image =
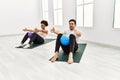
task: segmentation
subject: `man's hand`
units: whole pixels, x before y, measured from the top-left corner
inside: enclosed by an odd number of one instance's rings
[[[73,30],[76,35],[77,33],[78,32],[76,28]]]
[[[79,32],[76,28],[73,30],[76,35],[81,36],[80,30]]]
[[[50,31],[51,33],[55,33],[55,28],[53,27]]]
[[[59,34],[64,34],[64,32],[61,32],[57,30],[56,31],[54,27],[49,31],[52,33],[54,33],[58,35]]]

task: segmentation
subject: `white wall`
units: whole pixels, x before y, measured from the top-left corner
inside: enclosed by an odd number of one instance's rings
[[[114,0],[94,0],[94,23],[93,28],[82,28],[78,27],[82,33],[82,35],[81,39],[84,40],[96,42],[101,43],[112,45],[116,46],[120,46],[120,29],[114,29],[113,26],[113,18],[114,4]],[[64,10],[63,18],[64,20],[64,27],[63,29],[68,26],[68,20],[72,18],[75,18],[75,3],[76,0],[62,0],[64,1],[63,5],[64,7],[63,11]]]
[[[39,26],[39,22],[42,18],[42,14],[41,13],[42,9],[40,4],[40,0],[0,0],[0,35],[13,34],[15,34],[22,33],[21,29],[25,27],[23,26],[28,26],[30,27],[35,26]],[[94,27],[92,28],[79,28],[82,33],[82,35],[81,39],[91,41],[107,44],[118,46],[120,46],[120,39],[119,35],[120,33],[120,29],[114,29],[113,26],[113,18],[114,4],[114,0],[95,0],[94,3]],[[58,27],[64,29],[68,27],[68,20],[72,18],[75,18],[75,1],[77,0],[63,0],[63,19],[63,27]],[[49,24],[51,24],[50,27],[53,23],[53,14],[51,10],[54,7],[50,6],[52,4],[52,0],[50,0],[51,3],[49,3],[50,14],[49,17],[50,19]]]
[[[49,2],[49,25],[50,23],[49,27],[53,26],[57,28],[58,29],[62,29],[60,28],[67,29],[68,29],[68,21],[73,18],[75,19],[75,13],[76,15],[75,10],[75,0],[64,0],[62,1],[63,5],[62,4],[63,8],[63,26],[55,26],[53,25],[54,21],[53,16],[54,18],[53,9],[53,0],[48,0]]]
[[[63,0],[63,24],[64,28],[67,27],[68,27],[68,21],[71,19],[75,19],[75,13],[76,15],[75,10],[75,1],[77,0]]]
[[[39,4],[39,0],[0,0],[0,35],[7,35],[16,34],[23,33],[22,30],[25,26],[32,27],[34,26],[38,26],[39,28],[40,13]]]
[[[94,5],[94,28],[80,28],[81,32],[82,30],[83,36],[82,34],[82,39],[90,41],[102,43],[116,46],[120,46],[120,36],[119,38],[120,34],[120,29],[114,29],[113,26],[113,18],[114,4],[114,0],[95,0]]]

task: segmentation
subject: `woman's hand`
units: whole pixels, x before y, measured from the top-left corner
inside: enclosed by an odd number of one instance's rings
[[[23,30],[23,31],[27,31],[29,29],[26,28],[24,29]]]
[[[35,27],[34,32],[38,32],[40,31],[36,28]]]

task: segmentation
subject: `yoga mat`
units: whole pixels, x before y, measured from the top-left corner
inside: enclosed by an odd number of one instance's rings
[[[45,42],[42,44],[31,44],[30,48],[25,48],[28,49],[32,49],[39,46],[43,45],[52,41],[56,39],[45,39]]]
[[[78,48],[79,47],[77,51],[73,54],[73,57],[74,63],[79,63],[81,59],[87,44],[85,43],[83,44],[78,44]],[[68,61],[68,54],[67,53],[63,53],[63,51],[60,51],[59,54],[59,56],[57,60],[55,61],[59,61],[66,62]],[[51,57],[50,61],[52,59]]]
[[[45,42],[41,44],[30,44],[32,45],[28,48],[22,48],[25,49],[32,49],[39,46],[43,45],[52,41],[56,39],[45,39]],[[26,45],[25,43],[24,47]],[[16,48],[17,48],[17,47],[16,46]]]

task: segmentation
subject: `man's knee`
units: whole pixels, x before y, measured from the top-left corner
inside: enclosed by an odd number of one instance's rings
[[[63,34],[57,34],[59,35],[56,37],[60,39]]]
[[[75,35],[74,34],[70,34],[70,38],[75,38]]]

